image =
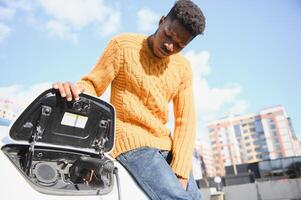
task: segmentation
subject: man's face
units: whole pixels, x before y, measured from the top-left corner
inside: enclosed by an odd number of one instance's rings
[[[176,19],[172,20],[168,18],[161,18],[158,30],[157,31],[154,35],[152,42],[152,50],[154,54],[155,55],[160,58],[164,58],[176,53],[177,53],[183,49],[193,38],[193,37],[187,29],[177,20]]]

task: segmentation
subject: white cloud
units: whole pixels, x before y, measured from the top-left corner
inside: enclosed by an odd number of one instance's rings
[[[242,93],[242,87],[237,84],[229,84],[226,86],[220,88],[214,87],[210,87],[205,77],[206,75],[210,74],[210,69],[209,60],[210,56],[209,52],[204,51],[196,52],[190,49],[185,55],[191,63],[193,71],[193,81],[195,101],[196,106],[197,120],[197,127],[198,137],[203,138],[208,135],[207,127],[206,126],[209,121],[214,120],[229,114],[236,114],[245,112],[248,104],[245,100],[240,99],[239,95]],[[208,141],[207,136],[204,141]]]
[[[0,23],[0,43],[4,41],[10,34],[12,31],[12,29],[8,26],[2,23]]]
[[[196,106],[203,112],[213,112],[218,111],[227,103],[229,104],[234,102],[235,101],[237,96],[241,93],[241,87],[237,85],[230,86],[222,88],[210,88],[206,80],[207,79],[199,79],[195,78],[194,85],[194,92],[196,95],[196,101],[199,102],[199,106]]]
[[[248,103],[244,100],[239,100],[237,101],[236,101],[234,105],[230,108],[229,108],[228,112],[230,116],[231,115],[243,114],[246,110],[248,106]]]
[[[5,87],[0,87],[0,98],[9,100],[13,103],[9,107],[13,112],[18,113],[34,100],[35,96],[36,97],[45,90],[50,88],[52,84],[48,83],[40,83],[33,85],[30,87],[26,87],[22,85],[13,85]]]
[[[25,1],[21,0],[3,0],[1,1],[0,12],[0,42],[7,38],[12,31],[11,25],[9,25],[9,22],[15,18],[17,12],[23,12],[26,19],[31,16],[33,11],[36,6],[36,2],[33,0],[29,0]]]
[[[9,20],[13,19],[13,18],[15,14],[16,10],[11,8],[5,7],[0,7],[0,20]]]
[[[198,53],[192,50],[191,50],[186,53],[185,52],[185,57],[189,60],[192,66],[194,66],[193,71],[197,73],[199,77],[200,76],[204,76],[209,74],[210,73],[210,69],[209,62],[210,55],[207,51],[203,51],[199,52]]]
[[[91,27],[98,32],[102,36],[106,36],[118,31],[121,25],[120,21],[121,13],[116,7],[103,0],[37,0],[29,0],[25,1],[21,0],[3,0],[3,6],[0,6],[0,21],[13,19],[16,15],[16,13],[21,13],[27,23],[42,31],[47,31],[49,35],[76,43],[79,37],[81,31],[85,28]]]
[[[58,31],[57,35],[59,36],[62,35],[62,29],[64,29],[65,37],[63,38],[69,38],[74,36],[78,32],[85,27],[89,25],[97,26],[101,33],[101,35],[108,35],[113,33],[117,31],[120,26],[120,12],[116,10],[112,7],[106,4],[101,0],[67,0],[63,1],[59,0],[40,0],[41,5],[48,15],[49,15],[51,23],[56,22],[56,28],[52,28],[51,31],[52,35],[54,35],[54,31]],[[66,33],[72,34],[70,37],[66,37]],[[60,28],[58,28],[57,24],[60,24]]]
[[[96,20],[102,20],[108,14],[105,7],[102,3],[102,1],[90,0],[67,0],[63,1],[59,0],[41,0],[41,5],[50,16],[60,21],[68,23],[72,26],[80,28]]]
[[[227,103],[231,103],[235,102],[238,95],[242,92],[242,88],[238,85],[232,84],[222,88],[213,88],[209,86],[205,76],[210,73],[210,69],[209,60],[210,56],[209,52],[204,51],[196,52],[190,49],[185,55],[191,63],[193,70],[193,78],[194,92],[197,110],[201,112],[210,113],[218,111]]]
[[[51,20],[46,24],[46,28],[49,32],[50,34],[54,36],[58,36],[59,38],[69,40],[75,43],[78,41],[78,37],[77,34],[71,32],[70,28],[64,24],[60,23],[59,21]]]
[[[35,0],[25,0],[27,1],[21,0],[2,0],[4,4],[8,8],[14,10],[14,12],[17,10],[21,10],[27,12],[31,12],[34,8],[35,6],[36,8],[36,4],[37,4]]]
[[[120,20],[121,14],[120,12],[116,12],[114,15],[110,15],[107,20],[105,24],[104,22],[103,25],[101,25],[99,29],[101,30],[99,32],[101,36],[106,36],[111,34],[112,33],[116,32],[120,26]]]
[[[144,9],[146,8],[142,9],[137,12],[138,18],[138,30],[142,32],[145,32],[154,31],[159,22],[160,16],[156,13],[148,9]]]

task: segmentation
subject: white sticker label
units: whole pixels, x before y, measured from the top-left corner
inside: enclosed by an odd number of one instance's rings
[[[61,123],[63,125],[74,127],[85,129],[84,128],[88,119],[88,117],[83,116],[74,114],[72,113],[65,112],[62,120]]]

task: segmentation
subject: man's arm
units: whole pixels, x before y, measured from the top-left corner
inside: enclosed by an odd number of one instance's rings
[[[119,70],[121,58],[122,57],[120,48],[116,40],[111,40],[98,61],[89,74],[82,77],[80,81],[76,84],[68,82],[62,83],[58,82],[53,84],[53,88],[58,89],[62,97],[66,97],[69,102],[73,99],[77,100],[79,98],[79,94],[84,91],[92,95],[97,96],[101,96],[107,87],[115,77]]]
[[[174,111],[175,125],[173,137],[172,154],[172,159],[171,166],[173,170],[178,177],[183,186],[187,185],[187,180],[189,176],[191,169],[192,156],[193,152],[195,137],[195,111],[192,87],[192,75],[191,68],[188,66],[188,70],[181,84],[177,94],[173,99]]]

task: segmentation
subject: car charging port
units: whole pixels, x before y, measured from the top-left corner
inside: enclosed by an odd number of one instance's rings
[[[74,162],[72,166],[69,169],[69,173],[70,181],[71,181],[75,184],[81,184],[83,183],[91,186],[95,186],[110,187],[112,183],[112,177],[114,169],[114,163],[110,159],[103,157],[105,158],[97,158],[82,156]]]

